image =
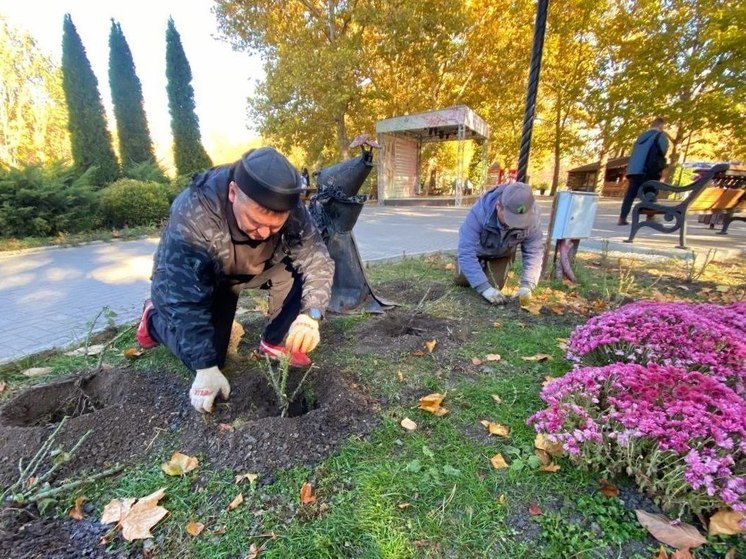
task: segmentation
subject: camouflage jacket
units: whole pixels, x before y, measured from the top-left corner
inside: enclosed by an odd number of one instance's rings
[[[220,287],[239,286],[286,257],[303,278],[302,313],[315,306],[324,312],[329,302],[334,270],[334,263],[306,207],[299,202],[280,231],[265,241],[252,241],[237,227],[227,193],[232,174],[232,166],[220,166],[195,176],[191,184],[173,201],[169,220],[163,232],[155,255],[151,289],[153,304],[181,340],[182,353],[186,364],[195,370],[216,365],[218,361],[214,343],[214,331],[211,320],[211,305],[214,291]]]

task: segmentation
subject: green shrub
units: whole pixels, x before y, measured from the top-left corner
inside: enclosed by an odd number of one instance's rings
[[[168,190],[169,198],[170,203],[191,183],[192,179],[192,175],[179,175],[170,181],[166,186]]]
[[[131,179],[120,179],[102,190],[100,194],[100,214],[103,221],[107,226],[114,227],[154,225],[168,218],[170,204],[167,186],[151,181],[139,181]]]
[[[91,229],[96,226],[97,194],[91,184],[91,178],[96,169],[92,168],[78,177],[72,167],[57,162],[46,165],[29,165],[23,168],[0,169],[0,237],[55,236],[62,233],[75,233]]]
[[[154,161],[146,161],[144,162],[131,164],[123,170],[123,177],[145,182],[155,182],[163,184],[168,184],[169,180],[160,166]]]

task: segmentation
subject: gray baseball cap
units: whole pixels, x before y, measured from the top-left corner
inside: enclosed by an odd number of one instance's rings
[[[504,187],[500,200],[504,210],[504,220],[508,227],[518,229],[526,229],[536,221],[535,202],[532,190],[530,186],[521,182],[515,182],[509,184]]]
[[[299,174],[286,157],[271,147],[262,147],[248,152],[235,164],[233,172],[233,179],[241,191],[263,207],[279,212],[289,211],[297,205],[302,191],[302,182]]]

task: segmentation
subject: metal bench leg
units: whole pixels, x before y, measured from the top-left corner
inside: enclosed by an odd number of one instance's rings
[[[721,230],[717,234],[721,235],[725,235],[729,234],[727,232],[730,225],[733,220],[731,215],[725,215],[723,221],[723,226]]]
[[[683,249],[687,249],[686,242],[687,227],[686,216],[686,212],[682,216],[680,231],[680,242],[678,248]]]
[[[641,226],[639,219],[639,208],[634,208],[632,214],[632,221],[630,227],[630,231],[629,238],[623,241],[627,243],[632,243],[637,232]]]

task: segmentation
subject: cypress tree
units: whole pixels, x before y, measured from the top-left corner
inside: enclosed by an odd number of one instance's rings
[[[98,87],[98,82],[93,72],[84,47],[70,16],[64,16],[62,54],[63,87],[68,111],[68,127],[70,132],[72,153],[76,168],[81,173],[93,166],[98,167],[92,178],[93,184],[102,186],[116,179],[119,174],[119,166],[112,145],[111,136],[106,126],[106,118]]]
[[[174,161],[179,175],[189,175],[213,165],[201,142],[198,118],[195,112],[194,92],[191,83],[192,75],[189,63],[184,52],[179,33],[176,29],[172,18],[169,18],[166,35],[166,63],[167,89],[173,139]]]
[[[109,40],[109,82],[117,125],[120,159],[124,170],[132,164],[155,160],[153,146],[145,114],[141,83],[137,76],[131,51],[119,23],[112,19]]]

